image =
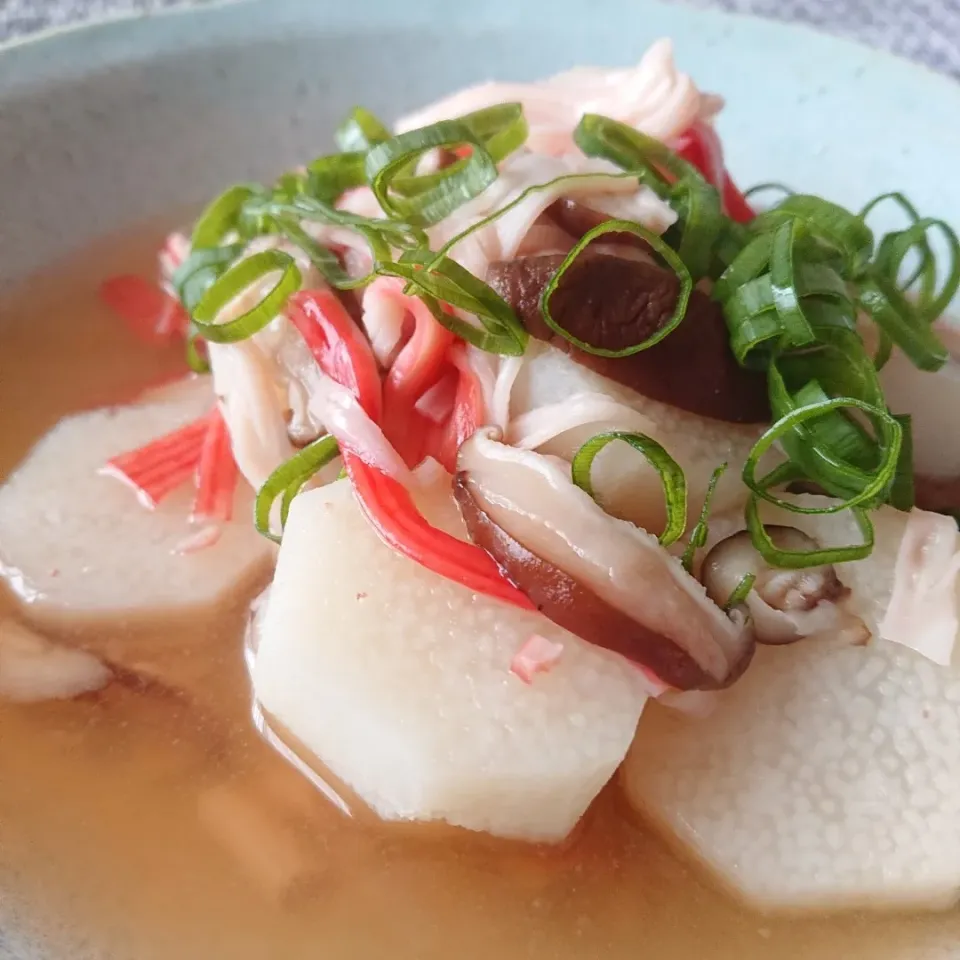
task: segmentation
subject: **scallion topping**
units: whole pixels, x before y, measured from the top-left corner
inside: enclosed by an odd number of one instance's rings
[[[595,436],[582,445],[573,458],[571,466],[573,483],[595,498],[591,478],[592,465],[597,455],[609,444],[616,441],[625,442],[642,454],[659,475],[665,498],[667,520],[665,528],[658,538],[661,545],[666,547],[677,541],[685,532],[687,517],[687,487],[683,470],[659,443],[644,434],[619,431],[611,431]]]
[[[852,397],[824,399],[793,409],[767,429],[752,448],[742,471],[743,481],[756,496],[783,508],[797,513],[820,514],[836,513],[859,505],[875,506],[886,499],[896,471],[902,443],[902,428],[900,423],[885,410]],[[809,427],[833,412],[844,409],[859,410],[873,422],[877,431],[877,465],[871,470],[861,468],[834,455],[832,449],[812,444],[801,454],[804,459],[798,461],[808,476],[820,483],[830,492],[850,491],[847,497],[836,504],[821,508],[808,508],[778,497],[771,490],[772,484],[771,475],[757,479],[756,472],[760,459],[779,441],[799,428],[809,435]]]
[[[540,310],[546,324],[557,333],[587,353],[608,357],[622,357],[629,356],[650,348],[662,340],[674,330],[684,317],[693,287],[693,280],[682,259],[658,236],[636,222],[616,219],[604,222],[587,232],[566,257],[556,272],[545,286],[540,299]],[[643,239],[676,275],[679,281],[679,290],[672,315],[665,324],[643,341],[617,350],[612,350],[582,341],[561,326],[551,313],[550,301],[562,283],[563,277],[583,252],[597,238],[610,232],[631,233]]]
[[[719,481],[727,469],[729,465],[725,462],[715,469],[708,484],[704,500],[698,520],[691,533],[688,542],[681,559],[682,565],[688,572],[692,572],[696,551],[706,544],[709,533],[709,526],[708,522],[713,498]]]
[[[331,436],[324,436],[309,444],[275,470],[258,490],[254,507],[254,520],[257,531],[274,542],[280,543],[292,501],[306,483],[319,471],[339,455],[339,449],[336,440]],[[281,497],[280,522],[281,534],[274,533],[271,528],[271,515],[275,501]]]
[[[253,197],[262,195],[263,189],[258,184],[239,184],[229,188],[208,205],[196,222],[192,236],[191,245],[193,249],[216,247],[221,245],[229,235],[237,231],[240,225],[242,214],[246,205]]]
[[[206,291],[192,314],[192,321],[202,336],[209,341],[219,343],[231,343],[247,339],[265,326],[281,312],[290,296],[301,287],[301,275],[292,256],[277,250],[268,250],[248,257],[229,269]],[[216,317],[231,301],[255,284],[278,272],[280,274],[274,285],[252,308],[233,320],[223,323],[217,323]]]
[[[738,583],[723,606],[723,610],[727,612],[744,603],[754,586],[756,579],[756,575],[752,573],[748,573],[743,576]]]
[[[356,106],[334,134],[335,141],[340,150],[344,152],[366,152],[375,145],[391,138],[391,132],[376,116],[361,106]]]
[[[800,569],[823,565],[856,561],[869,556],[874,546],[874,527],[865,508],[855,506],[849,508],[862,534],[862,542],[858,544],[823,548],[805,552],[783,550],[774,544],[761,520],[759,513],[759,497],[751,496],[748,501],[745,513],[747,526],[754,547],[770,565],[785,569]],[[795,512],[835,512],[831,510],[798,510],[794,504]]]
[[[365,167],[367,179],[382,208],[391,217],[428,227],[442,220],[464,203],[483,192],[497,178],[497,162],[521,145],[527,137],[527,127],[520,104],[505,104],[479,111],[456,120],[446,121],[398,135],[373,146],[366,154]],[[454,150],[464,147],[469,149],[469,155],[459,157],[454,163],[435,173],[420,175],[409,172],[424,152],[439,148]]]
[[[725,227],[721,198],[717,190],[705,180],[698,170],[659,141],[615,120],[595,114],[585,114],[574,132],[574,140],[586,155],[608,160],[625,170],[635,173],[640,181],[669,201],[678,214],[679,224],[666,234],[676,233],[675,251],[696,281],[710,273],[715,257],[715,247]]]
[[[455,261],[447,257],[437,257],[428,250],[407,253],[397,262],[378,263],[374,269],[377,274],[404,278],[432,311],[438,322],[464,340],[488,352],[518,356],[524,353],[529,336],[513,309],[494,290]],[[442,302],[476,316],[482,326],[476,326],[443,307]]]
[[[321,156],[310,163],[307,168],[306,192],[315,199],[331,203],[338,199],[346,190],[366,185],[365,152],[352,152]]]

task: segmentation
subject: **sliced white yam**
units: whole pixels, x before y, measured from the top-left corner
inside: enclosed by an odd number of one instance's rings
[[[10,619],[0,620],[0,700],[25,703],[56,699],[67,699],[100,689],[111,680],[111,671],[98,659],[89,653],[56,645],[37,633]]]
[[[293,504],[262,623],[253,676],[256,695],[264,710],[385,820],[442,821],[477,831],[534,841],[557,841],[566,836],[623,758],[645,700],[641,675],[622,659],[584,643],[543,618],[476,595],[394,553],[379,540],[361,514],[346,480],[299,495]],[[511,660],[533,633],[564,646],[562,659],[528,685],[510,673]],[[433,521],[463,535],[446,479],[429,491],[421,505]]]
[[[918,370],[898,349],[879,374],[888,406],[897,414],[911,414],[915,470],[920,474],[935,477],[960,477],[960,444],[947,442],[956,432],[956,412],[960,407],[960,362],[956,359],[949,360],[945,366],[935,373]],[[948,344],[955,343],[958,336],[954,333]]]
[[[513,418],[548,404],[562,404],[575,394],[592,393],[604,394],[641,414],[645,422],[639,422],[633,417],[603,421],[569,430],[539,448],[543,452],[570,459],[581,444],[604,430],[619,429],[646,433],[658,441],[685,471],[689,490],[691,516],[698,516],[712,472],[724,461],[730,466],[718,485],[713,502],[714,513],[737,509],[745,502],[746,490],[740,478],[740,469],[762,429],[724,423],[686,413],[673,407],[649,399],[582,366],[557,349],[532,340],[512,393],[511,412]],[[611,444],[595,458],[592,476],[595,493],[608,510],[653,532],[659,532],[665,520],[663,493],[658,475],[635,450],[623,444]]]
[[[30,620],[41,623],[105,623],[198,614],[228,601],[267,573],[273,552],[270,544],[256,533],[250,520],[252,492],[245,487],[237,496],[234,521],[223,526],[222,535],[208,548],[183,555],[180,548],[195,529],[187,523],[194,491],[189,483],[173,493],[153,512],[140,505],[133,490],[117,479],[98,472],[110,457],[145,444],[206,413],[214,399],[208,378],[198,378],[166,391],[162,401],[101,410],[65,418],[41,440],[0,490],[0,573],[28,608]]]
[[[657,707],[647,710],[621,775],[631,803],[754,906],[778,909],[841,909],[849,907],[947,907],[960,892],[960,675],[900,646],[879,641],[866,648],[812,643],[759,650],[753,664],[737,684],[717,696],[717,707],[706,721],[690,719]]]

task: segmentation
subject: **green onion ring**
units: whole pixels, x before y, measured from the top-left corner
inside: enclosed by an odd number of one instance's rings
[[[596,435],[581,446],[572,460],[571,469],[573,483],[595,499],[591,478],[592,465],[599,452],[610,443],[618,440],[627,443],[642,454],[659,475],[665,498],[667,521],[665,529],[657,539],[664,548],[677,541],[685,532],[687,516],[687,492],[685,476],[682,469],[660,444],[643,434],[620,431],[612,431]]]
[[[192,318],[193,323],[203,338],[216,343],[231,343],[247,339],[265,326],[282,311],[289,297],[301,287],[301,274],[292,257],[278,250],[267,250],[253,255],[239,262],[222,275],[205,293],[195,309]],[[259,303],[246,313],[227,323],[217,323],[216,318],[220,311],[250,286],[276,270],[282,273],[274,286]]]
[[[905,297],[892,282],[877,276],[860,283],[859,304],[883,333],[898,347],[918,369],[934,372],[942,367],[949,358],[948,350],[933,332],[927,321],[918,316]]]
[[[230,187],[210,203],[201,214],[195,225],[190,245],[195,249],[219,246],[228,235],[238,229],[244,208],[250,199],[264,194],[262,188],[256,184],[239,184]]]
[[[753,588],[757,576],[751,572],[742,577],[721,609],[727,612],[743,603]]]
[[[635,222],[617,219],[606,221],[588,231],[570,252],[545,287],[540,298],[540,309],[546,324],[557,333],[586,353],[608,357],[622,357],[629,356],[650,348],[670,334],[684,318],[693,286],[693,280],[683,261],[659,236]],[[667,323],[646,340],[620,350],[612,350],[589,344],[577,338],[561,327],[550,311],[550,300],[559,287],[565,273],[595,238],[610,232],[631,233],[641,238],[659,255],[678,277],[680,287],[673,313]]]
[[[791,411],[777,421],[762,434],[752,449],[742,470],[742,478],[747,487],[759,498],[793,512],[811,514],[830,514],[871,502],[884,495],[894,476],[899,458],[902,441],[902,429],[900,423],[885,410],[852,397],[839,397],[808,405]],[[757,480],[755,473],[758,461],[783,435],[809,420],[815,420],[833,411],[848,407],[860,410],[868,415],[878,427],[882,444],[880,450],[882,457],[875,473],[858,493],[837,505],[823,508],[805,508],[770,493],[768,484]]]
[[[327,435],[313,441],[276,469],[258,490],[254,506],[254,522],[257,532],[279,544],[292,500],[308,480],[339,455],[338,445],[334,437]],[[281,535],[274,534],[270,528],[270,515],[275,502],[281,495]]]
[[[725,461],[715,469],[708,484],[704,500],[698,520],[691,533],[688,542],[681,559],[682,565],[687,572],[691,572],[697,550],[706,544],[709,532],[708,520],[712,502],[718,482],[729,466]]]
[[[719,193],[702,175],[696,167],[681,158],[663,143],[613,119],[594,114],[584,114],[574,132],[574,140],[586,156],[602,158],[636,174],[640,181],[671,202],[679,217],[679,223],[668,232],[668,237],[675,233],[680,234],[675,245],[677,253],[695,279],[708,275],[713,261],[714,249],[726,223]],[[676,181],[669,185],[662,171],[666,171]]]
[[[914,480],[912,419],[910,415],[894,415],[901,427],[902,435],[901,451],[895,476],[890,489],[889,503],[897,510],[908,512],[915,506],[915,487]]]
[[[854,505],[851,510],[863,536],[862,544],[825,548],[804,552],[782,550],[773,543],[759,516],[758,497],[754,495],[749,498],[745,509],[746,524],[754,547],[770,565],[785,569],[800,569],[829,564],[834,564],[860,560],[870,555],[874,546],[874,528],[867,511]],[[832,512],[832,511],[795,510],[794,512]]]
[[[318,200],[331,203],[339,198],[346,190],[366,185],[365,160],[366,152],[351,152],[317,157],[307,166],[307,193]]]
[[[777,181],[766,181],[754,185],[745,191],[743,195],[745,199],[749,201],[758,194],[770,191],[776,191],[780,192],[786,197],[795,195],[796,191],[784,183]]]
[[[773,237],[770,256],[770,279],[774,305],[785,333],[787,343],[793,347],[800,347],[813,342],[815,336],[801,305],[795,266],[795,254],[799,225],[797,221],[787,221],[775,230]]]
[[[627,179],[636,179],[635,175],[629,172],[615,173],[598,173],[583,173],[562,175],[542,184],[536,184],[526,188],[513,200],[486,217],[469,226],[442,245],[435,255],[437,260],[445,256],[466,237],[488,226],[518,206],[533,194],[551,189],[561,183],[575,184],[585,180],[594,180],[598,178],[607,178],[616,180]]]
[[[520,104],[503,104],[454,120],[444,121],[398,135],[372,147],[366,155],[365,166],[367,179],[382,208],[389,216],[426,226],[439,222],[464,203],[483,192],[498,177],[497,162],[526,139],[527,128]],[[409,170],[419,156],[434,148],[453,148],[465,145],[472,147],[470,155],[435,173],[422,176],[410,175]],[[402,181],[402,189],[394,189],[394,181]]]
[[[376,274],[404,278],[430,308],[439,322],[461,338],[483,350],[504,355],[521,356],[525,351],[529,336],[513,309],[488,285],[450,258],[439,258],[428,250],[406,253],[398,262],[377,263],[374,268]],[[440,301],[475,315],[483,327],[478,327],[443,309]]]
[[[833,248],[842,256],[849,276],[856,277],[862,273],[873,252],[873,233],[860,217],[843,208],[820,197],[797,194],[786,198],[774,209],[760,213],[750,225],[754,232],[761,232],[781,226],[785,221],[798,220],[805,226],[811,236]]]
[[[390,139],[392,133],[375,115],[361,106],[353,108],[348,116],[335,132],[334,137],[335,142],[342,152],[365,152],[378,143]]]

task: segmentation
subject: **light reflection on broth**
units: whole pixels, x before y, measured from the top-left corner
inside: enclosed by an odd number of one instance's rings
[[[80,956],[79,941],[96,944],[99,956],[123,958],[265,957],[448,958],[526,957],[805,958],[852,955],[880,958],[948,957],[960,939],[960,915],[774,919],[745,911],[635,821],[613,787],[604,791],[573,843],[559,850],[528,849],[450,831],[380,828],[368,816],[349,821],[259,738],[253,727],[242,653],[247,598],[219,621],[157,625],[151,634],[193,651],[186,693],[122,678],[100,693],[69,702],[0,709],[0,924],[44,931],[52,954]],[[152,268],[160,231],[148,229],[101,245],[37,278],[0,307],[0,410],[4,410],[0,476],[5,476],[39,435],[68,411],[126,400],[143,384],[181,369],[180,350],[158,351],[139,346],[96,304],[95,283],[106,273]],[[119,626],[112,642],[133,642]],[[4,597],[0,615],[13,605]]]

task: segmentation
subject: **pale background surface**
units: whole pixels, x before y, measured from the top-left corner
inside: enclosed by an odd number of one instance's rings
[[[710,6],[813,24],[831,32],[856,39],[873,46],[886,49],[960,77],[960,0],[689,0],[698,6]],[[131,11],[150,12],[184,3],[202,3],[208,0],[0,0],[0,40],[14,36],[22,36],[41,29]]]

